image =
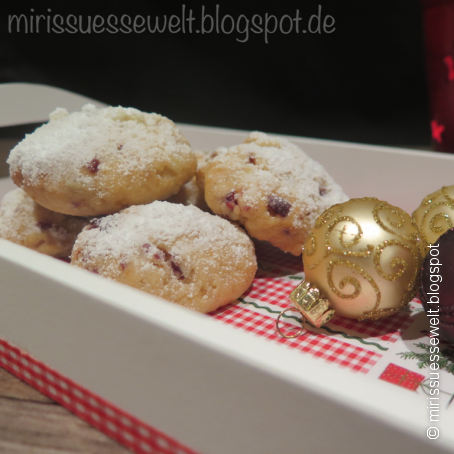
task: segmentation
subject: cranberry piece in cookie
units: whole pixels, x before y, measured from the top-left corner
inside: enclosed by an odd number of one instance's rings
[[[100,162],[97,158],[94,158],[85,166],[89,172],[93,174],[97,173]]]
[[[277,215],[282,217],[286,217],[289,213],[292,206],[290,202],[287,201],[281,197],[270,195],[268,198],[268,203],[267,205],[269,213],[273,216]]]
[[[234,191],[230,191],[225,198],[227,208],[231,211],[233,211],[234,207],[239,204],[238,203],[235,197],[235,193]]]
[[[172,260],[171,259],[170,263],[173,271],[179,280],[181,280],[185,279],[185,277],[180,267]]]

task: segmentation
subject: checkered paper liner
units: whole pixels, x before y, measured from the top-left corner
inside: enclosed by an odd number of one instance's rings
[[[275,324],[278,314],[292,305],[288,295],[300,283],[304,276],[301,257],[286,254],[266,243],[256,241],[256,249],[259,265],[259,271],[252,286],[240,299],[240,303],[222,308],[211,314],[214,319],[240,329],[253,333],[271,341],[280,343],[298,351],[326,360],[357,372],[367,373],[383,355],[382,352],[388,350],[389,345],[397,341],[412,322],[410,312],[401,312],[385,320],[360,322],[337,316],[319,330],[306,324],[308,330],[297,338],[286,339],[278,335]],[[293,317],[281,318],[281,330],[293,333],[300,326],[297,320],[301,315],[296,312]]]
[[[385,341],[395,341],[400,337],[400,333],[404,331],[411,323],[411,315],[407,312],[400,312],[392,317],[376,321],[368,321],[360,322],[342,317],[335,317],[330,321],[330,325],[339,327],[369,337],[380,338]],[[303,276],[301,273],[292,277],[300,279],[290,279],[287,277],[278,276],[272,277],[256,278],[252,287],[243,295],[243,299],[251,299],[266,303],[272,304],[282,309],[286,309],[291,303],[288,297],[291,292],[299,283]]]
[[[174,439],[166,435],[106,401],[32,357],[27,353],[13,346],[4,340],[0,340],[0,366],[10,372],[53,400],[59,403],[80,418],[138,454],[197,454],[196,452],[184,446]]]
[[[293,339],[286,339],[280,336],[276,331],[275,318],[265,314],[257,313],[240,304],[235,306],[230,306],[226,309],[217,312],[213,314],[214,318],[230,325],[258,335],[266,339],[286,345],[291,348],[348,368],[354,371],[366,373],[381,357],[381,355],[363,348],[350,345],[344,342],[336,340],[324,335],[315,333],[305,333],[298,337]],[[282,330],[289,331],[296,326],[282,320]]]

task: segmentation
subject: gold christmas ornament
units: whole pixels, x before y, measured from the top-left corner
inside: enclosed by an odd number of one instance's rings
[[[386,317],[395,313],[412,299],[416,291],[418,273],[421,263],[418,232],[409,215],[403,210],[378,199],[368,197],[359,199],[352,199],[346,202],[332,206],[319,217],[309,235],[304,247],[303,256],[305,276],[311,287],[319,290],[321,298],[326,298],[329,302],[330,309],[334,309],[337,315],[360,320],[375,320]]]
[[[425,197],[418,208],[412,213],[412,218],[419,231],[420,237],[420,247],[422,258],[429,253],[428,244],[435,244],[440,236],[454,226],[454,185],[446,187],[443,187],[439,190]]]

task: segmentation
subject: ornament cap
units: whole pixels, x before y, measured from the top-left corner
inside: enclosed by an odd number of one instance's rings
[[[310,282],[303,280],[291,293],[289,296],[295,307],[302,315],[306,319],[315,327],[319,328],[330,320],[335,314],[335,310],[329,308],[329,301],[326,299],[320,299],[320,293],[319,289],[311,286]]]

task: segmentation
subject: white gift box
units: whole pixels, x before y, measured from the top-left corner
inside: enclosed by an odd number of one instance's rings
[[[454,415],[447,396],[436,423],[430,423],[427,397],[419,390],[415,392],[377,378],[382,369],[362,374],[290,348],[284,343],[274,342],[98,276],[0,239],[0,364],[121,442],[138,452],[219,454],[344,453],[348,454],[407,452],[424,454],[454,452]],[[351,197],[375,196],[412,213],[425,196],[445,185],[454,184],[454,155],[287,137],[322,164]],[[182,125],[181,130],[195,149],[210,150],[243,142],[246,132]],[[410,335],[391,347],[394,355],[410,341],[418,340]],[[435,441],[427,438],[427,429],[435,425],[441,434]],[[0,196],[14,186],[8,178],[0,181]],[[443,388],[454,394],[454,382],[447,373]],[[406,362],[408,368],[417,374],[416,362]]]

